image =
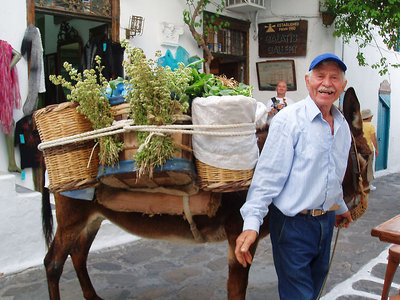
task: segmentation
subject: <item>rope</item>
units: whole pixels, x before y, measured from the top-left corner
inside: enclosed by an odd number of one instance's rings
[[[204,242],[206,241],[204,237],[198,229],[192,217],[192,215],[190,209],[190,205],[189,200],[190,202],[190,198],[188,195],[184,195],[183,198],[183,204],[184,214],[190,226],[190,229],[194,238],[196,242]]]
[[[328,269],[328,272],[325,278],[322,286],[317,299],[320,299],[321,296],[326,284],[329,273],[329,271],[330,271],[334,256],[335,253],[338,240],[339,234],[341,227],[339,226],[337,230],[337,232],[335,240],[334,247],[332,251],[332,252]]]
[[[115,122],[112,126],[104,128],[70,136],[41,143],[38,145],[38,149],[42,151],[47,148],[95,139],[100,137],[118,134],[121,133],[133,131],[139,131],[159,133],[174,133],[197,134],[219,136],[241,136],[254,134],[256,132],[254,123],[231,124],[217,125],[133,125],[133,120],[123,120]],[[209,131],[195,130],[198,129],[207,129],[211,130],[244,128],[249,127],[254,128],[251,130],[228,132],[224,131]]]
[[[88,169],[90,165],[93,154],[96,147],[99,143],[97,141],[96,143],[93,147],[88,161],[87,168]]]
[[[366,194],[364,190],[361,173],[361,169],[360,162],[358,157],[358,153],[355,140],[353,133],[351,133],[353,147],[355,154],[356,161],[359,175],[358,178],[358,185],[361,192],[361,197],[357,206],[355,206],[350,210],[352,218],[354,221],[358,218],[365,212],[366,208]],[[317,299],[320,299],[321,296],[327,281],[328,276],[330,271],[337,245],[340,230],[344,225],[347,220],[343,220],[338,226],[337,232],[334,245],[331,256],[327,274]],[[352,197],[355,203],[357,196]],[[355,173],[353,167],[353,175]]]
[[[139,149],[138,147],[138,152],[139,152],[149,144],[151,139],[153,136],[154,135],[164,136],[165,135],[161,133],[151,132],[146,138],[144,143],[140,145]]]

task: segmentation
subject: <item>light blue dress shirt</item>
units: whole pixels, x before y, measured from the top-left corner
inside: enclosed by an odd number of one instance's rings
[[[240,210],[244,221],[243,231],[250,229],[258,232],[264,218],[268,212],[268,207],[272,202],[284,215],[293,216],[305,209],[321,209],[328,210],[335,204],[340,205],[335,214],[344,214],[348,209],[343,199],[342,183],[347,166],[347,162],[351,141],[351,135],[349,127],[344,117],[336,107],[332,106],[331,112],[334,119],[334,134],[332,135],[330,126],[323,118],[321,112],[309,95],[307,98],[283,109],[273,118],[263,150],[258,161],[246,201]]]

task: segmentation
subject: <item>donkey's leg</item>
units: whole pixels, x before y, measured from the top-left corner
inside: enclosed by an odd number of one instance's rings
[[[229,273],[228,277],[227,286],[228,300],[242,300],[246,298],[246,291],[248,283],[248,277],[250,268],[249,264],[245,269],[238,261],[235,255],[236,239],[241,232],[242,221],[241,223],[239,219],[234,222],[229,220],[229,226],[225,226],[225,228],[229,245],[228,252]],[[258,242],[258,238],[257,240],[250,249],[253,258],[255,253]]]
[[[87,259],[90,248],[94,240],[102,222],[103,218],[97,218],[81,233],[78,239],[73,247],[70,252],[71,258],[77,275],[81,286],[84,298],[87,299],[99,300],[102,299],[96,293],[89,276],[87,268]]]
[[[49,294],[49,298],[52,300],[60,300],[59,282],[63,269],[66,260],[68,255],[69,251],[73,244],[72,236],[65,233],[61,230],[57,230],[53,241],[46,255],[44,260],[44,264],[46,272]]]
[[[55,197],[56,202],[57,226],[57,230],[53,240],[44,260],[49,292],[49,296],[51,300],[60,300],[59,282],[65,262],[71,250],[76,244],[81,233],[87,225],[88,221],[95,213],[93,206],[89,201],[78,200],[69,198],[56,194]]]

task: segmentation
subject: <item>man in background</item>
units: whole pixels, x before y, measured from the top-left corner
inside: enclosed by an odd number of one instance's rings
[[[279,111],[285,107],[294,103],[294,101],[286,96],[287,88],[287,84],[283,81],[279,81],[276,87],[277,96],[270,99],[268,101],[266,105],[268,114],[268,119],[267,123],[271,123],[270,122],[275,114],[276,115]]]
[[[367,178],[370,183],[374,178],[373,172],[374,152],[376,158],[379,154],[378,149],[377,140],[375,127],[374,126],[371,122],[373,115],[370,109],[364,109],[366,110],[362,110],[361,114],[363,121],[363,135],[365,139],[366,139],[371,151],[371,153],[369,156],[368,161]],[[370,190],[374,190],[377,188],[371,184],[370,185]]]

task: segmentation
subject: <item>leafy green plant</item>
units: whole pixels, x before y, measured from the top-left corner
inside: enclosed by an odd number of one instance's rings
[[[215,76],[212,74],[198,73],[197,69],[193,69],[192,72],[193,79],[190,84],[190,85],[186,90],[186,92],[190,97],[192,99],[196,97],[221,96],[230,95],[242,95],[252,97],[253,87],[243,83],[231,82],[233,81],[222,77]]]
[[[66,62],[63,65],[72,80],[68,81],[60,75],[56,76],[51,74],[49,77],[50,81],[56,85],[61,85],[65,88],[72,92],[67,95],[67,99],[78,103],[77,111],[81,112],[92,124],[94,130],[111,126],[114,120],[109,102],[105,94],[108,82],[101,73],[103,68],[101,65],[101,60],[99,56],[96,56],[96,69],[84,70],[83,75],[76,70],[70,63]],[[123,144],[116,135],[97,138],[100,145],[99,158],[100,163],[106,165],[113,165],[118,162],[118,154],[122,150]]]
[[[127,59],[123,62],[127,78],[124,82],[127,91],[126,100],[130,103],[131,113],[131,117],[136,125],[164,125],[173,124],[176,120],[176,114],[181,114],[186,112],[189,107],[189,97],[185,92],[191,78],[191,68],[185,68],[183,64],[179,63],[179,68],[172,71],[170,67],[163,67],[157,64],[157,58],[162,57],[159,51],[156,52],[156,59],[147,59],[141,48],[131,47],[128,42],[123,41],[122,44],[126,49]],[[167,159],[171,158],[174,152],[174,142],[170,135],[166,134],[151,134],[148,132],[137,132],[137,137],[139,144],[144,144],[136,154],[135,159],[138,169],[138,177],[148,173],[151,178],[154,166],[160,166],[165,163]]]
[[[349,43],[353,37],[359,48],[356,56],[360,66],[368,66],[364,53],[364,49],[373,42],[380,52],[382,58],[370,65],[372,69],[378,69],[381,75],[387,73],[389,66],[399,68],[400,64],[390,64],[376,41],[376,36],[380,37],[385,45],[390,49],[398,50],[400,38],[400,0],[378,1],[348,0],[325,0],[324,5],[329,12],[336,15],[335,30],[334,35],[338,37],[342,37],[345,43]]]
[[[188,26],[191,33],[198,46],[203,48],[205,54],[206,60],[205,67],[205,71],[208,75],[210,72],[210,65],[213,58],[211,52],[206,43],[207,35],[212,32],[216,32],[220,29],[224,27],[228,27],[230,23],[221,21],[217,22],[216,18],[218,18],[220,13],[222,13],[223,9],[225,6],[225,0],[223,0],[216,2],[209,0],[186,0],[187,9],[183,10],[183,17],[184,21]],[[209,5],[213,5],[215,8],[217,13],[215,15],[207,16],[206,23],[207,24],[203,24],[203,19],[201,18],[204,13],[206,8]],[[197,31],[198,27],[201,30]]]

